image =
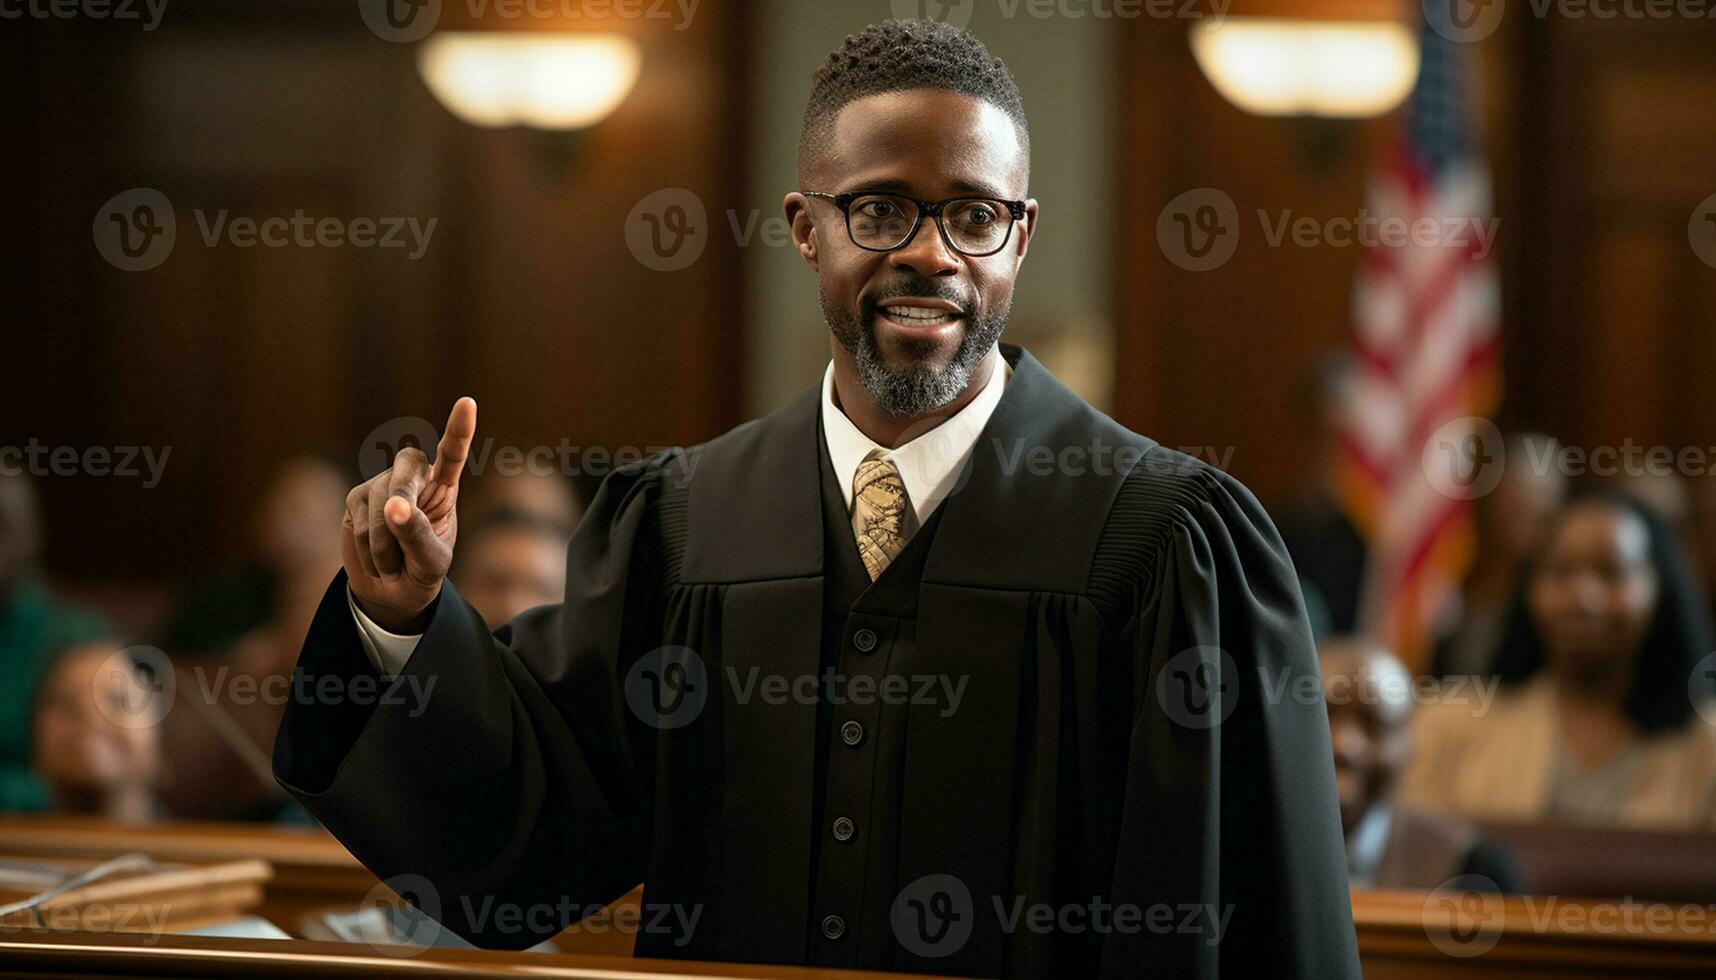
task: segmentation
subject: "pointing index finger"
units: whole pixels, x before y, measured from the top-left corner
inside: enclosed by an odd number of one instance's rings
[[[476,426],[477,408],[475,400],[467,396],[459,399],[452,408],[445,430],[439,442],[431,476],[432,482],[450,487],[457,487],[463,469],[473,440]]]

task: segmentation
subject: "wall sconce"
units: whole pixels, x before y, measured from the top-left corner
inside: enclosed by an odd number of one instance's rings
[[[549,132],[566,133],[592,126],[607,117],[629,95],[641,70],[641,52],[635,39],[615,34],[474,31],[441,31],[424,39],[416,55],[420,75],[437,100],[462,121],[482,127],[522,126]]]
[[[1188,35],[1195,60],[1211,83],[1232,105],[1256,115],[1334,118],[1365,118],[1379,116],[1395,108],[1410,94],[1418,76],[1420,57],[1418,40],[1405,3],[1380,0],[1235,0],[1226,17],[1195,22]]]

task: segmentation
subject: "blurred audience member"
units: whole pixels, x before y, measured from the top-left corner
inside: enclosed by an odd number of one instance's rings
[[[582,508],[570,480],[560,473],[524,472],[506,475],[493,473],[472,480],[468,497],[461,498],[459,517],[462,529],[482,522],[496,512],[527,515],[564,530],[568,535],[575,528],[582,514]]]
[[[137,665],[115,644],[95,642],[72,647],[49,660],[36,690],[30,728],[31,766],[49,794],[50,806],[59,811],[93,815],[129,823],[149,822],[159,816],[156,794],[161,772],[160,726],[148,722],[146,707],[152,695]]]
[[[1552,518],[1543,540],[1524,569],[1495,666],[1504,686],[1487,713],[1466,704],[1440,703],[1420,712],[1419,754],[1404,783],[1407,800],[1485,820],[1693,829],[1716,826],[1716,729],[1695,710],[1711,693],[1711,681],[1694,670],[1711,648],[1711,625],[1679,545],[1658,514],[1629,496],[1604,493],[1578,497]]]
[[[1559,467],[1537,465],[1550,458],[1554,443],[1545,435],[1530,434],[1508,439],[1501,478],[1492,491],[1475,502],[1476,561],[1463,582],[1459,600],[1449,614],[1452,624],[1435,643],[1431,672],[1440,675],[1491,674],[1506,615],[1521,570],[1548,517],[1561,505],[1566,495],[1566,479]]]
[[[330,546],[315,522],[326,519],[329,498],[341,503],[351,482],[335,465],[318,457],[288,459],[270,481],[255,515],[253,557],[243,564],[196,584],[182,597],[161,638],[161,645],[176,657],[223,653],[242,637],[273,619],[283,596],[326,569]],[[339,563],[336,535],[332,553],[334,569]]]
[[[105,637],[109,629],[99,616],[58,598],[41,579],[37,564],[42,537],[33,487],[27,476],[0,474],[0,810],[39,809],[49,805],[48,791],[31,772],[28,755],[30,702],[51,652]]]
[[[1692,481],[1692,503],[1688,534],[1693,558],[1700,573],[1700,581],[1706,591],[1706,607],[1716,616],[1716,474],[1707,474]]]
[[[564,527],[533,513],[503,509],[491,511],[476,524],[461,527],[458,556],[452,575],[454,585],[493,630],[530,607],[561,602],[564,597],[569,534]]]
[[[1503,892],[1521,891],[1510,856],[1505,847],[1482,837],[1470,824],[1457,818],[1434,815],[1395,799],[1397,784],[1413,754],[1409,726],[1413,705],[1413,679],[1394,656],[1378,648],[1351,640],[1334,640],[1318,645],[1337,776],[1337,790],[1347,849],[1349,880],[1354,887],[1381,889],[1433,889],[1460,875],[1482,876]]]
[[[1678,472],[1666,469],[1640,468],[1620,472],[1602,481],[1601,485],[1605,490],[1629,497],[1643,504],[1656,514],[1676,536],[1684,540],[1692,521],[1692,496],[1684,480]]]
[[[306,457],[288,461],[274,478],[258,512],[259,546],[268,566],[268,617],[229,642],[216,658],[187,657],[177,650],[178,699],[164,729],[170,774],[161,794],[172,815],[183,818],[261,820],[300,819],[300,812],[272,779],[270,760],[289,678],[315,610],[340,566],[339,532],[347,486],[341,471],[322,460]]]
[[[1314,629],[1318,636],[1349,633],[1354,629],[1364,574],[1366,547],[1362,536],[1344,508],[1340,496],[1340,456],[1338,422],[1353,374],[1349,355],[1330,353],[1321,358],[1299,377],[1294,403],[1300,427],[1312,442],[1305,469],[1308,482],[1293,500],[1274,514],[1277,526],[1298,573]]]

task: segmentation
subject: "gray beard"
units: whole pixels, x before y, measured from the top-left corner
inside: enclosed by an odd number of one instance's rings
[[[1009,312],[968,318],[958,347],[949,365],[939,369],[919,361],[900,368],[889,363],[875,341],[874,311],[863,321],[847,312],[833,308],[824,294],[818,294],[824,318],[835,338],[854,358],[861,386],[884,411],[896,417],[924,416],[953,402],[969,387],[973,370],[996,344],[1006,325]],[[907,347],[908,353],[928,355],[930,347],[920,352]]]

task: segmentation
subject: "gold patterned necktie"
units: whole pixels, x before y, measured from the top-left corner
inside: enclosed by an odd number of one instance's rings
[[[875,581],[903,548],[911,532],[913,511],[897,466],[874,448],[865,457],[855,472],[851,520],[859,552],[871,580]]]

